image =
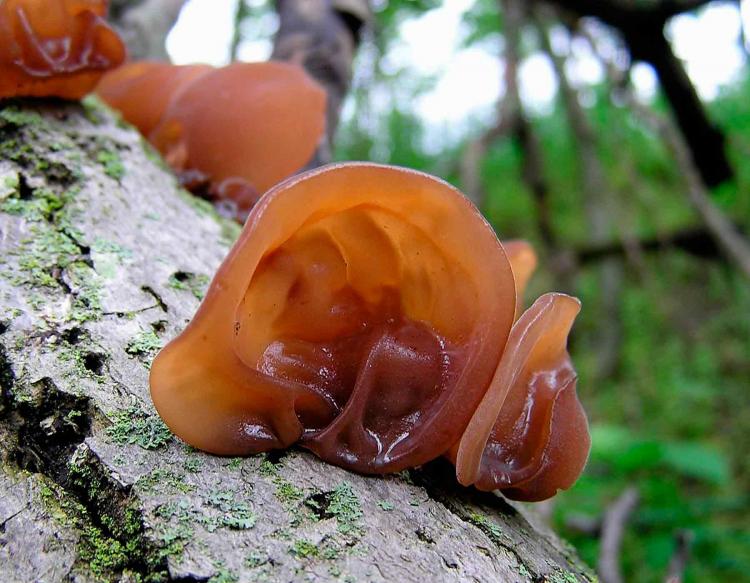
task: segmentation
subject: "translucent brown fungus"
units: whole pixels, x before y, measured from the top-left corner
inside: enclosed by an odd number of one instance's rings
[[[0,98],[19,96],[50,96],[77,99],[90,92],[105,71],[120,64],[125,59],[125,48],[119,37],[104,20],[108,4],[107,0],[4,0],[0,5]]]
[[[465,485],[472,484],[483,490],[501,489],[511,498],[530,501],[543,500],[572,485],[583,470],[590,446],[586,416],[576,396],[576,375],[566,349],[567,336],[580,307],[578,300],[562,294],[542,295],[514,324],[507,346],[491,383],[458,445],[456,459],[457,477]]]
[[[325,460],[362,473],[385,473],[415,466],[445,454],[456,461],[460,482],[484,488],[502,488],[513,497],[539,499],[569,486],[581,470],[588,451],[588,432],[575,392],[575,379],[564,344],[578,301],[563,295],[546,295],[515,323],[516,285],[509,260],[491,228],[466,198],[446,183],[415,171],[369,164],[352,163],[328,166],[290,179],[269,191],[252,211],[240,237],[216,275],[193,321],[155,359],[150,376],[153,401],[169,428],[191,445],[217,454],[240,455],[286,447],[298,442]]]
[[[162,62],[136,61],[124,65],[104,75],[96,88],[96,93],[108,104],[120,112],[125,120],[135,126],[144,136],[148,137],[161,120],[170,103],[186,85],[213,69],[210,65],[195,65],[177,66]]]
[[[528,242],[521,240],[507,240],[502,242],[503,247],[511,264],[515,279],[517,299],[516,314],[518,316],[522,313],[524,293],[531,277],[537,266],[537,258],[532,246]]]
[[[188,181],[209,182],[214,197],[233,199],[246,212],[267,189],[301,169],[311,160],[324,131],[326,99],[325,91],[298,66],[279,62],[237,63],[201,75],[197,81],[188,84],[171,99],[160,123],[149,136],[170,165]]]

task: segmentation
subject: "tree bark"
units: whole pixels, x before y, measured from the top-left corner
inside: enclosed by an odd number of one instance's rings
[[[165,44],[168,34],[175,23],[186,0],[115,0],[111,5],[109,19],[115,26],[120,33],[128,48],[128,57],[132,60],[169,60]]]
[[[342,105],[351,85],[354,56],[359,43],[363,27],[369,23],[371,14],[368,0],[276,0],[276,6],[280,21],[279,29],[274,41],[272,59],[294,62],[304,67],[326,90],[328,99],[327,110],[327,144],[321,148],[318,163],[330,162],[330,150],[339,121]]]
[[[441,462],[387,477],[364,477],[327,464],[298,449],[239,459],[220,458],[199,452],[177,441],[156,416],[148,393],[148,366],[158,347],[179,332],[192,317],[207,283],[238,231],[236,226],[219,218],[207,204],[183,192],[134,130],[119,126],[108,112],[91,103],[85,106],[38,103],[0,110],[0,298],[0,578],[4,581],[206,581],[295,580],[422,581],[588,581],[593,577],[564,542],[534,524],[527,507],[456,485],[452,467]]]

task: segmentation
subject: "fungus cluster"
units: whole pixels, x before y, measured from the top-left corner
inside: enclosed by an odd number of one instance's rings
[[[323,90],[298,66],[280,62],[236,63],[217,69],[203,65],[179,66],[160,63],[134,62],[105,75],[96,92],[154,144],[177,173],[186,187],[207,194],[211,198],[232,203],[230,213],[242,221],[264,191],[302,168],[311,161],[324,131],[326,98]]]
[[[241,235],[217,273],[193,321],[154,359],[150,387],[156,408],[172,431],[196,448],[223,455],[242,455],[300,444],[324,460],[358,472],[381,474],[416,466],[443,455],[454,461],[459,482],[486,490],[499,489],[515,500],[541,500],[571,486],[582,470],[589,450],[588,424],[576,394],[576,377],[566,349],[567,336],[580,306],[576,299],[560,294],[545,294],[516,319],[516,303],[535,262],[533,251],[523,242],[510,243],[508,254],[477,210],[452,186],[418,172],[372,164],[354,163],[328,166],[290,179],[267,192],[250,213]]]
[[[107,24],[104,19],[108,5],[107,0],[4,0],[0,6],[0,98],[28,96],[51,96],[77,100],[91,91],[105,71],[122,63],[125,57],[125,47],[118,35]]]
[[[248,215],[242,234],[217,273],[193,321],[154,360],[150,379],[153,402],[171,430],[191,445],[216,454],[242,455],[300,444],[325,460],[358,472],[378,474],[403,470],[445,455],[455,464],[458,482],[485,490],[499,489],[514,500],[542,500],[574,484],[586,462],[590,444],[586,418],[576,394],[576,376],[565,345],[579,306],[578,300],[562,294],[546,293],[524,312],[520,298],[537,262],[532,248],[522,240],[501,243],[476,209],[456,190],[435,178],[405,169],[361,163],[331,165],[275,184],[309,164],[325,126],[325,93],[299,66],[276,62],[233,65],[219,69],[201,65],[183,67],[143,62],[126,65],[106,76],[96,91],[155,145],[188,186],[207,189],[212,197],[233,202],[237,217]],[[77,99],[91,91],[103,73],[124,60],[124,45],[104,21],[107,0],[0,0],[0,96],[54,96]]]

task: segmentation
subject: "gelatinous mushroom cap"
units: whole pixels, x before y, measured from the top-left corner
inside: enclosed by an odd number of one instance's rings
[[[531,277],[537,266],[537,258],[532,246],[527,242],[523,240],[506,240],[501,242],[511,264],[515,279],[517,299],[517,307],[516,314],[518,317],[522,313],[524,293]]]
[[[200,173],[219,189],[222,182],[232,183],[230,190],[235,189],[242,182],[259,194],[301,169],[310,161],[324,132],[326,99],[325,91],[298,66],[279,62],[235,63],[202,76],[198,82],[191,83],[170,103],[161,122],[150,137],[172,167],[178,170]]]
[[[542,296],[514,324],[506,348],[490,386],[472,418],[458,445],[455,460],[458,480],[465,485],[473,484],[481,490],[501,489],[506,496],[519,500],[536,501],[551,497],[560,489],[568,489],[581,473],[588,457],[590,442],[586,418],[576,394],[576,375],[566,349],[567,336],[580,307],[579,301],[563,294],[550,293]]]
[[[119,37],[104,20],[108,4],[107,0],[5,0],[0,7],[0,98],[19,96],[53,96],[78,100],[90,91],[105,71],[122,63],[125,57],[125,47]]]
[[[288,446],[298,440],[322,458],[355,471],[380,473],[417,465],[440,456],[459,439],[489,385],[503,351],[514,318],[515,290],[511,267],[492,229],[468,200],[448,184],[419,172],[370,164],[352,163],[328,166],[290,179],[268,192],[250,214],[241,235],[217,273],[195,318],[155,359],[151,373],[151,393],[157,409],[169,427],[189,444],[214,453],[236,455]]]
[[[124,65],[104,75],[96,88],[97,94],[112,107],[120,111],[124,119],[138,128],[142,135],[148,137],[160,121],[170,103],[182,89],[197,78],[213,70],[211,66],[198,64],[194,65],[178,66],[160,62],[136,61]]]

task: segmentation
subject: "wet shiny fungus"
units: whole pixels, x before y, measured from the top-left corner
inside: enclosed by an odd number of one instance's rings
[[[516,282],[513,269],[527,268],[529,258],[513,264],[490,227],[467,199],[446,183],[415,171],[363,163],[332,165],[292,178],[268,192],[252,211],[240,237],[216,275],[200,309],[188,327],[157,356],[151,371],[151,391],[156,408],[172,430],[191,445],[221,455],[242,455],[300,444],[327,461],[363,473],[387,473],[419,465],[443,455],[455,462],[460,483],[486,489],[500,489],[513,498],[540,501],[573,484],[585,464],[589,448],[588,425],[575,391],[576,377],[565,347],[567,336],[580,305],[576,299],[560,294],[546,294],[516,320]]]

